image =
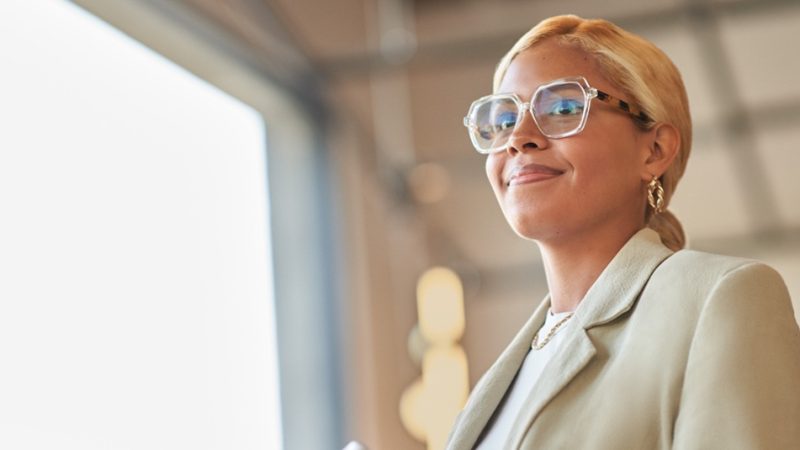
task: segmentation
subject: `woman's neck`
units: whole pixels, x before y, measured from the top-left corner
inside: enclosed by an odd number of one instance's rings
[[[573,235],[568,239],[561,239],[549,241],[539,241],[550,294],[551,309],[554,313],[574,311],[604,269],[623,246],[643,225],[637,224],[621,227],[617,224],[604,229]]]

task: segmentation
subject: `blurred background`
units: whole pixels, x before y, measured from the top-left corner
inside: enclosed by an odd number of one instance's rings
[[[695,133],[689,166],[670,207],[684,224],[691,248],[764,260],[781,272],[800,310],[800,82],[800,4],[795,0],[482,0],[6,0],[0,10],[2,143],[0,147],[2,259],[0,355],[7,365],[0,377],[0,447],[15,448],[244,448],[338,449],[355,439],[374,449],[422,449],[419,404],[408,389],[420,379],[425,352],[435,343],[430,330],[444,329],[443,346],[456,344],[455,373],[473,387],[547,292],[537,246],[517,237],[506,224],[483,172],[484,157],[473,150],[461,121],[471,101],[490,92],[494,66],[516,39],[541,19],[563,13],[606,18],[653,41],[670,56],[682,72],[691,103]],[[422,275],[435,267],[446,268],[454,302],[447,311],[465,319],[425,326]]]

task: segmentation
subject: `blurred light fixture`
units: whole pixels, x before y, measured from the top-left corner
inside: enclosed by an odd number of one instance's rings
[[[462,337],[465,327],[463,296],[463,287],[457,274],[450,269],[442,267],[434,267],[425,272],[419,279],[417,287],[418,325],[411,329],[409,340],[409,350],[412,360],[419,358],[414,352],[419,350],[418,335],[427,343],[422,356],[421,377],[417,379],[403,392],[400,403],[400,413],[403,424],[413,437],[427,443],[428,450],[439,450],[444,449],[450,429],[456,416],[465,403],[469,393],[467,356],[457,341]]]
[[[457,342],[461,337],[465,326],[462,284],[457,274],[450,269],[442,267],[434,267],[425,272],[420,278],[417,285],[417,303],[419,324],[421,333],[426,340],[434,345],[446,345]]]
[[[406,388],[401,397],[400,406],[400,414],[402,422],[407,431],[416,439],[423,442],[426,440],[426,424],[428,421],[425,414],[429,411],[425,402],[426,397],[424,391],[424,386],[422,380],[418,378],[411,385]]]
[[[428,449],[440,450],[445,448],[446,440],[455,418],[465,403],[469,392],[467,362],[466,354],[460,345],[434,345],[425,354],[423,361],[422,375],[424,390],[428,404],[426,428]]]

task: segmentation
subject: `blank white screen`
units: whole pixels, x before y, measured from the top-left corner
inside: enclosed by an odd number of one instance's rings
[[[0,184],[0,449],[260,449],[281,447],[268,220],[264,126],[257,112],[199,79],[70,3],[53,0],[3,0],[0,4]]]

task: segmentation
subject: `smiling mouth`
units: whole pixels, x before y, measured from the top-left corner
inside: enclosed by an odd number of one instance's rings
[[[554,178],[563,174],[564,172],[560,170],[546,166],[535,164],[529,164],[518,169],[513,172],[506,185],[509,186],[538,182]]]

